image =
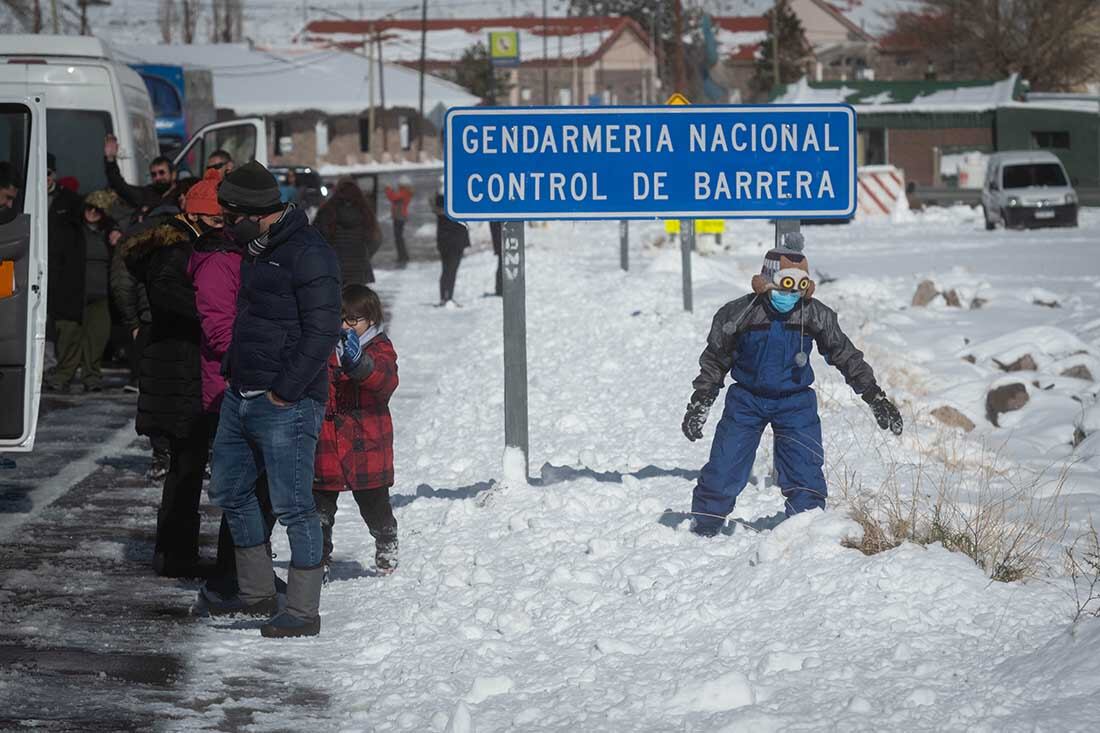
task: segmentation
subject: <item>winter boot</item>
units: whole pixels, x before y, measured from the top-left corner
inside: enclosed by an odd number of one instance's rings
[[[229,598],[223,598],[214,593],[203,592],[203,599],[207,602],[210,615],[215,616],[234,615],[268,617],[278,612],[278,607],[271,556],[267,544],[262,544],[245,548],[238,547],[235,551],[239,591],[237,595]]]
[[[285,609],[270,619],[261,629],[262,636],[270,638],[285,638],[317,635],[320,629],[319,606],[324,567],[318,566],[307,569],[299,569],[291,566],[288,575],[287,605]]]
[[[377,570],[384,575],[392,574],[396,570],[398,563],[398,540],[396,536],[376,539],[376,554],[375,558]]]
[[[167,475],[170,467],[170,452],[166,449],[154,448],[151,465],[146,474],[147,480],[155,482],[163,481]]]

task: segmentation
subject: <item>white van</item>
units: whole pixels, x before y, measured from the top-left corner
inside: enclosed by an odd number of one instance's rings
[[[1076,227],[1078,222],[1078,198],[1064,167],[1058,157],[1049,151],[1014,151],[995,153],[989,157],[982,193],[982,205],[986,230],[993,230],[999,222],[1006,228],[1065,226]]]
[[[155,129],[155,117],[145,84],[139,75],[127,65],[114,59],[109,46],[92,36],[2,35],[0,39],[0,95],[23,96],[31,92],[45,95],[47,123],[47,150],[56,156],[59,176],[77,178],[82,194],[107,186],[103,161],[103,140],[108,133],[113,133],[120,142],[119,166],[123,177],[132,184],[146,181],[149,164],[159,153]]]
[[[38,411],[46,318],[47,223],[46,218],[46,111],[43,94],[15,95],[0,93],[0,451],[27,451],[33,448]]]
[[[47,281],[46,152],[56,155],[59,177],[76,177],[82,194],[107,186],[103,155],[104,137],[112,132],[120,142],[119,167],[124,178],[133,185],[145,182],[150,162],[159,154],[153,110],[144,81],[130,67],[113,59],[108,46],[92,36],[0,35],[0,451],[31,451],[34,446],[43,369]],[[259,117],[210,124],[197,131],[176,157],[176,164],[201,176],[206,158],[215,150],[227,150],[239,164],[255,158],[266,165],[266,128]]]

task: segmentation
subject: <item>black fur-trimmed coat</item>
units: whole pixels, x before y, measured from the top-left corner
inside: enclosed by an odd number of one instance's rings
[[[186,269],[198,233],[181,217],[172,217],[121,242],[126,265],[134,276],[146,287],[152,319],[149,338],[140,356],[138,411],[136,425],[138,434],[182,438],[187,436],[202,413],[200,360],[199,348],[201,333],[193,285]]]

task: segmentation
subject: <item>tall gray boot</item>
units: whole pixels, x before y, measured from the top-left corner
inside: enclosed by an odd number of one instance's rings
[[[323,565],[307,569],[299,569],[291,566],[288,572],[287,604],[285,609],[273,617],[268,623],[261,627],[261,632],[264,637],[275,638],[314,636],[318,634],[320,629],[319,605],[324,573]]]
[[[209,611],[212,616],[231,615],[239,615],[269,617],[279,611],[274,581],[274,575],[270,551],[266,543],[251,547],[236,547],[234,553],[239,591],[237,596],[219,603],[212,602],[208,597]]]

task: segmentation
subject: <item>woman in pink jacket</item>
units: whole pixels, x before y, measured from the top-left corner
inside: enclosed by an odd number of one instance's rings
[[[231,342],[240,282],[240,271],[245,245],[226,236],[223,229],[211,229],[200,236],[194,245],[187,269],[196,293],[196,303],[201,327],[200,356],[203,407],[206,412],[218,416],[227,383],[222,371],[222,362]],[[234,546],[227,522],[223,516],[220,529],[215,574],[204,586],[200,594],[204,601],[222,604],[238,592],[236,574]],[[203,180],[191,188],[187,196],[187,210],[217,218],[224,215],[217,198],[217,188],[221,179],[220,171],[209,168]],[[268,495],[266,477],[262,474],[257,482],[257,496],[266,520],[269,536],[275,522]]]

